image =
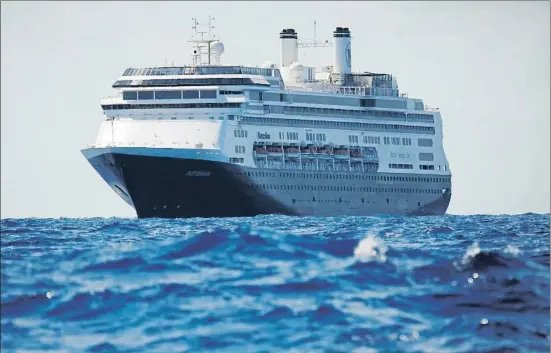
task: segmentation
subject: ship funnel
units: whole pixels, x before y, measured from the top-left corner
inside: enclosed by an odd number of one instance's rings
[[[280,32],[281,50],[281,67],[288,67],[292,63],[298,61],[298,36],[297,32],[293,29],[284,29]]]
[[[333,73],[340,74],[347,74],[351,73],[351,33],[348,27],[337,27],[333,33],[334,45],[334,62]]]

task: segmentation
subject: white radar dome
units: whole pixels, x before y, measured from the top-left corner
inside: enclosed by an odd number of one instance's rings
[[[210,47],[211,53],[217,56],[221,56],[224,52],[224,45],[222,42],[218,41],[210,43]]]
[[[304,81],[303,79],[304,67],[303,65],[297,62],[293,62],[289,67],[289,71],[288,75],[291,80],[298,83]]]
[[[276,64],[274,62],[270,61],[267,61],[263,63],[261,67],[263,68],[274,69],[276,68]]]
[[[302,71],[304,67],[303,66],[303,65],[298,62],[294,62],[289,66],[289,70],[294,71]]]

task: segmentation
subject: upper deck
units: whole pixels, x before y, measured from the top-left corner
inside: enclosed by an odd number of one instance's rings
[[[125,70],[122,76],[173,76],[196,75],[258,75],[260,76],[282,78],[279,69],[252,67],[238,66],[209,65],[211,66],[194,66],[172,67],[131,68]]]
[[[279,69],[241,66],[208,66],[159,67],[139,68],[127,68],[119,79],[113,84],[113,88],[135,87],[210,86],[244,85],[274,87],[291,91],[305,91],[315,93],[322,93],[364,96],[377,96],[400,97],[395,78],[391,75],[370,73],[353,73],[344,75],[343,80],[333,82],[329,74],[326,79],[313,79],[298,83],[285,83]],[[403,94],[401,98],[407,98]]]

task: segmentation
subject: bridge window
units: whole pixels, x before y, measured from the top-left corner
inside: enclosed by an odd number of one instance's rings
[[[158,90],[160,91],[155,91],[155,99],[181,99],[182,97],[182,92],[179,90]]]
[[[201,90],[200,93],[200,98],[203,99],[216,99],[217,97],[217,91],[215,90]]]
[[[123,91],[123,100],[136,100],[137,98],[137,91]]]
[[[184,90],[183,93],[183,98],[186,99],[198,99],[199,97],[199,91],[195,90]]]
[[[152,91],[138,91],[138,99],[141,100],[150,100],[154,99],[154,92]]]

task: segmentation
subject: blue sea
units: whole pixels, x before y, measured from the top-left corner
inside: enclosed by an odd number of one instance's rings
[[[267,215],[250,218],[211,219],[147,220],[112,218],[71,219],[1,219],[1,352],[357,352],[550,352],[550,214],[524,214],[515,216],[365,217],[305,218]]]

